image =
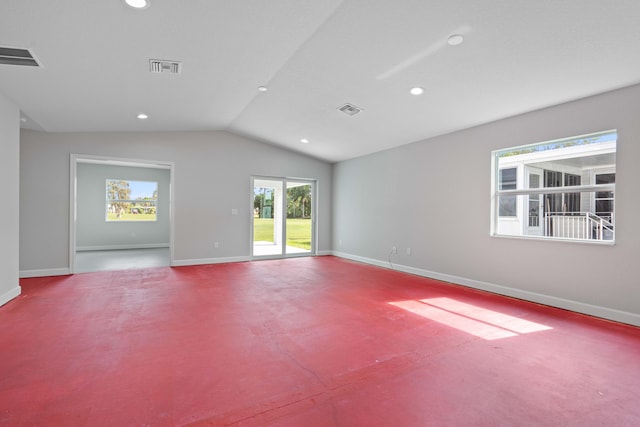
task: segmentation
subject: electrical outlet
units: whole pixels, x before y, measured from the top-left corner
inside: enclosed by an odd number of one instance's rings
[[[215,249],[219,248],[219,242],[217,241],[214,242],[214,247]]]
[[[395,246],[393,246],[391,250],[392,252],[392,254],[397,254],[397,247]]]
[[[406,249],[406,255],[411,256],[412,252],[411,248],[409,247],[407,248]]]

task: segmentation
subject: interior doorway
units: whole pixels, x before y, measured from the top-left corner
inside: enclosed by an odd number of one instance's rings
[[[173,249],[174,233],[173,220],[173,163],[144,160],[121,159],[108,157],[72,154],[70,164],[70,213],[69,264],[71,273],[153,267],[173,265],[174,256]]]
[[[283,257],[312,255],[316,254],[315,245],[315,181],[303,179],[252,177],[251,194],[252,211],[251,232],[251,239],[252,257],[279,258]]]

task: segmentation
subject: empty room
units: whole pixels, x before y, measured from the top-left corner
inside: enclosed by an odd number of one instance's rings
[[[640,119],[640,2],[628,0],[498,1],[103,0],[6,1],[0,5],[0,178],[4,184],[0,226],[0,426],[640,426],[640,196]]]

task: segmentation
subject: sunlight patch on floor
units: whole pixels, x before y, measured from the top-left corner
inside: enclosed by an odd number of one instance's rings
[[[389,304],[394,306],[437,322],[487,340],[493,340],[517,336],[523,334],[552,329],[551,327],[466,303],[460,302],[450,298],[443,297],[427,299],[390,302]]]
[[[282,255],[282,246],[271,242],[255,241],[253,247],[253,255],[257,256]],[[310,253],[310,250],[294,247],[287,245],[286,248],[286,254]]]

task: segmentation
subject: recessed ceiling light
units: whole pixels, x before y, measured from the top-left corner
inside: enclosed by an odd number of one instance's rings
[[[263,86],[259,86],[258,89],[258,91],[262,92],[266,92],[268,89],[267,87]]]
[[[463,36],[459,34],[454,34],[456,35],[452,35],[448,38],[447,43],[451,46],[456,46],[462,44],[464,40],[464,38]]]
[[[143,120],[148,118],[148,115],[143,113],[139,114],[137,116],[138,119]]]
[[[300,140],[300,142],[305,144],[309,143],[309,140],[304,138]]]
[[[422,95],[424,92],[424,88],[420,87],[415,87],[411,89],[410,92],[413,95]]]
[[[150,0],[123,0],[124,3],[128,6],[137,9],[145,9],[149,7],[150,5]]]
[[[27,122],[27,118],[23,116],[23,117],[20,118],[20,120],[22,123],[26,123]]]

